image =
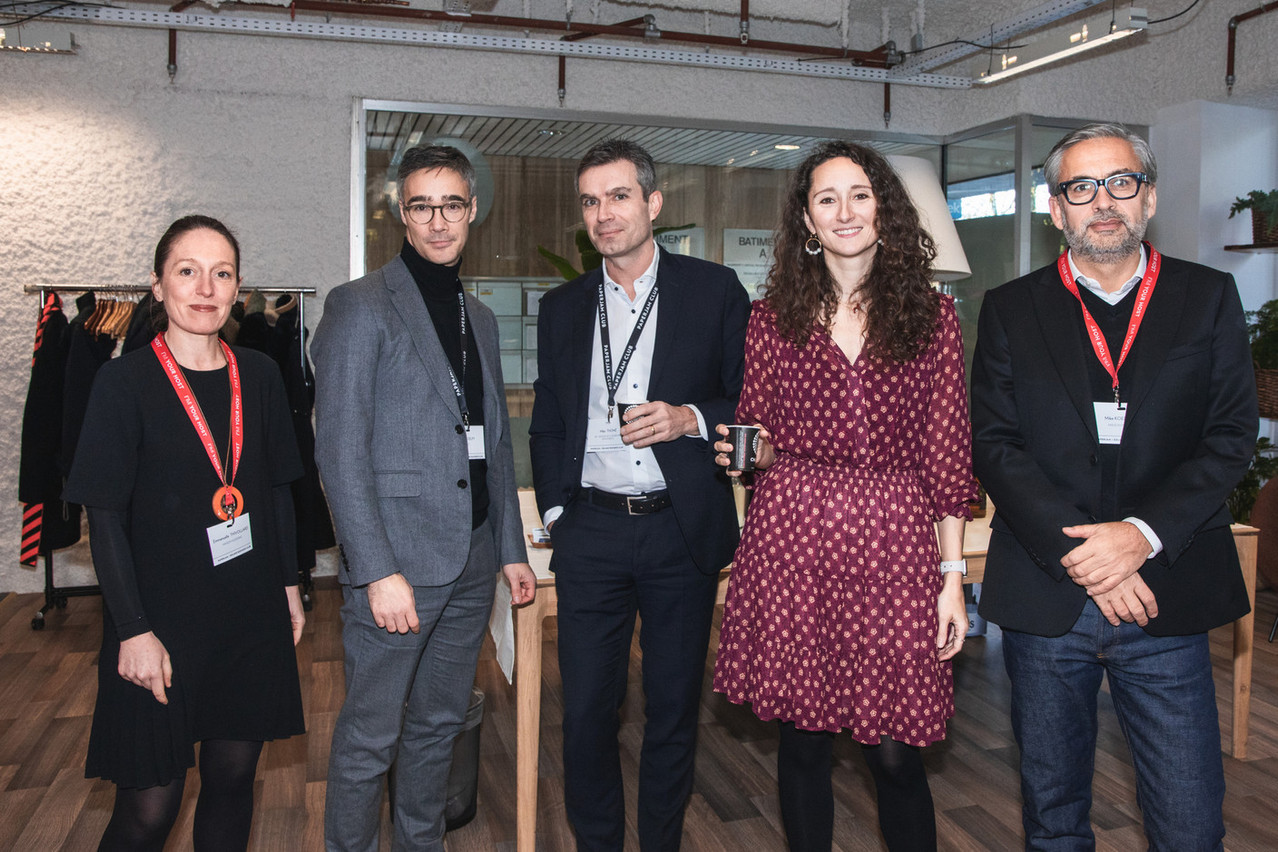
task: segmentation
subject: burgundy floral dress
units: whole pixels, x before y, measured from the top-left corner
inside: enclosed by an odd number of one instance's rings
[[[802,350],[778,335],[773,311],[763,301],[754,304],[747,335],[745,380],[737,412],[738,423],[761,423],[770,431],[777,454],[775,464],[759,475],[731,575],[714,675],[714,688],[736,703],[749,703],[759,718],[791,721],[802,730],[849,730],[858,742],[877,745],[882,735],[919,747],[945,738],[945,720],[954,714],[951,664],[938,662],[935,641],[941,575],[934,523],[945,516],[971,517],[966,503],[975,498],[961,332],[951,297],[943,297],[929,349],[908,364],[880,363],[862,353],[853,364],[825,332],[817,330]]]

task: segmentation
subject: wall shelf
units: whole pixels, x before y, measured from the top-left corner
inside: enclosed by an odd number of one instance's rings
[[[1266,245],[1228,245],[1224,247],[1224,250],[1232,252],[1260,254],[1267,253],[1273,254],[1278,252],[1278,244],[1270,244]]]

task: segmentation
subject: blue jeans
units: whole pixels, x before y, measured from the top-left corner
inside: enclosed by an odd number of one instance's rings
[[[1151,851],[1200,852],[1222,849],[1224,782],[1219,729],[1207,634],[1154,638],[1132,622],[1113,628],[1089,599],[1073,628],[1061,637],[1044,637],[1008,630],[1003,633],[1004,660],[1011,683],[1013,728],[1021,753],[1023,816],[1027,850],[1091,850],[1096,846],[1089,819],[1097,728],[1097,698],[1103,674],[1108,676],[1115,712],[1131,753],[1137,780],[1137,794]]]

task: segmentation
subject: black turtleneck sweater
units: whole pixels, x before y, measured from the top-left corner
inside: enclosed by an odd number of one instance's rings
[[[423,298],[438,338],[459,383],[463,384],[470,425],[475,427],[484,425],[483,397],[484,391],[480,358],[473,325],[467,312],[466,318],[466,363],[463,371],[459,294],[463,293],[459,275],[460,264],[444,267],[420,256],[405,238],[401,255]],[[489,502],[486,459],[469,461],[472,505],[472,529],[478,528],[487,518]],[[446,392],[453,393],[451,382]]]
[[[1113,362],[1118,362],[1135,304],[1138,287],[1133,289],[1117,305],[1110,305],[1081,285],[1079,289],[1083,302],[1095,320],[1105,339]],[[1094,463],[1100,463],[1102,485],[1097,520],[1104,522],[1120,520],[1122,516],[1117,501],[1117,480],[1121,456],[1121,445],[1100,445]],[[1105,402],[1113,401],[1112,379],[1095,354],[1080,311],[1076,311],[1077,325],[1084,339],[1083,350],[1086,354],[1093,400]],[[1119,370],[1120,394],[1124,403],[1130,400],[1135,388],[1131,385],[1132,359],[1140,345],[1139,333],[1127,358]]]

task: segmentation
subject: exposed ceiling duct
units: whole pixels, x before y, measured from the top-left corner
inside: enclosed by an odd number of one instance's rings
[[[885,120],[890,117],[890,84],[942,88],[968,88],[973,84],[970,73],[934,73],[936,69],[983,51],[1003,50],[1012,40],[1100,4],[1105,0],[1052,0],[931,51],[923,46],[924,0],[909,15],[914,45],[910,59],[889,38],[889,7],[883,6],[883,42],[876,47],[858,50],[806,42],[755,39],[750,26],[753,15],[795,21],[801,13],[801,23],[839,29],[845,44],[848,39],[852,2],[844,0],[700,0],[695,11],[682,4],[650,4],[613,0],[607,7],[649,11],[614,24],[586,20],[598,17],[600,2],[564,2],[564,18],[529,17],[530,2],[522,3],[522,15],[497,15],[480,9],[512,8],[512,3],[443,0],[438,9],[417,8],[401,0],[296,0],[276,6],[269,0],[247,3],[201,0],[217,7],[212,14],[191,13],[196,0],[181,0],[167,11],[149,11],[143,8],[42,2],[10,5],[8,14],[114,25],[325,39],[423,45],[556,56],[560,62],[559,89],[562,104],[564,91],[563,61],[574,57],[668,64],[883,83]],[[693,12],[705,15],[705,33],[663,28],[657,15],[663,12],[685,22]],[[710,34],[710,15],[737,15],[741,29],[735,36]],[[176,42],[171,38],[169,72],[176,73]],[[264,17],[243,16],[255,7]],[[397,27],[390,22],[428,26]],[[367,24],[371,21],[386,21],[386,26]]]

